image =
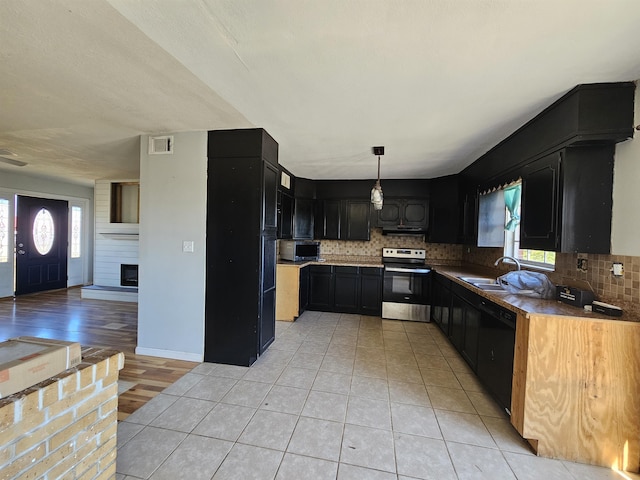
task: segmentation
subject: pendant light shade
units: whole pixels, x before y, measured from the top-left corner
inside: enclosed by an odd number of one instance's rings
[[[379,146],[377,147],[373,147],[373,153],[378,156],[378,174],[376,183],[371,191],[371,202],[375,210],[381,210],[383,207],[383,194],[380,182],[380,156],[384,154],[384,146]]]

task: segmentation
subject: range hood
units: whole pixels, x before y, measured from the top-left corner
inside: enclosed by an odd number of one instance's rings
[[[398,236],[403,235],[424,235],[428,232],[425,227],[418,226],[397,225],[393,226],[387,226],[383,227],[382,232],[383,235],[394,235]]]

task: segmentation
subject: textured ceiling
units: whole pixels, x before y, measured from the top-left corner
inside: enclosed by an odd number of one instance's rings
[[[381,168],[383,178],[427,178],[458,172],[576,84],[640,79],[640,51],[637,47],[640,4],[637,0],[329,0],[315,1],[293,0],[58,0],[52,3],[33,0],[2,0],[0,23],[0,156],[28,163],[24,168],[0,162],[0,169],[67,178],[88,185],[98,178],[129,178],[138,176],[139,134],[263,126],[280,143],[280,162],[296,175],[315,179],[376,177],[378,160],[371,154],[371,145],[386,146]]]

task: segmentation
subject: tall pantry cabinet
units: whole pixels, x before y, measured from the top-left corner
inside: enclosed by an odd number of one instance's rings
[[[249,366],[265,351],[275,338],[275,292],[278,164],[278,143],[263,129],[209,131],[208,136],[207,256],[206,265],[205,344],[204,360],[210,362]]]

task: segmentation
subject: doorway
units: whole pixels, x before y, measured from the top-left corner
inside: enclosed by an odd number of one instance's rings
[[[19,295],[67,287],[68,214],[68,202],[64,200],[58,200],[18,195],[16,205],[17,216],[16,227],[16,285],[15,294]]]

